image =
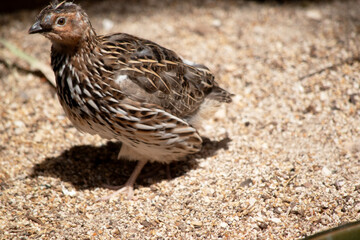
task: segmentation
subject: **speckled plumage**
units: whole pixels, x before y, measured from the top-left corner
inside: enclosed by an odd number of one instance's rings
[[[98,134],[102,137],[110,139],[116,139],[124,143],[118,157],[125,157],[131,160],[138,160],[139,164],[126,184],[126,190],[131,198],[132,192],[132,186],[141,170],[147,161],[156,161],[166,163],[176,160],[200,150],[202,140],[195,127],[200,124],[204,114],[209,110],[208,106],[216,106],[223,102],[231,102],[231,94],[219,87],[209,69],[202,65],[197,65],[184,60],[172,51],[160,46],[154,42],[123,33],[101,36],[96,34],[85,12],[77,4],[66,2],[51,4],[40,12],[34,25],[30,28],[29,33],[41,33],[52,41],[51,62],[56,78],[58,95],[61,104],[70,120],[79,130],[92,134]]]

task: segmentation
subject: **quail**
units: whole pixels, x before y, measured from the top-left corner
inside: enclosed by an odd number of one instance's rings
[[[139,162],[124,186],[108,196],[101,198],[106,200],[118,194],[126,194],[130,200],[133,196],[133,187],[137,177],[146,163],[151,162],[169,163],[183,158],[200,150],[202,145],[202,139],[197,131],[203,120],[210,117],[221,104],[231,102],[232,95],[220,87],[207,67],[187,61],[174,52],[151,41],[124,33],[118,33],[106,35],[98,35],[92,26],[86,13],[79,5],[65,1],[58,3],[57,1],[51,3],[38,14],[35,22],[29,30],[29,34],[40,33],[51,41],[51,63],[56,79],[57,95],[66,115],[77,129],[83,132],[99,135],[103,138],[117,140],[123,142],[118,157]]]

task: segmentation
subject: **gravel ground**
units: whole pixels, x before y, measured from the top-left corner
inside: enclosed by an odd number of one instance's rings
[[[137,200],[128,201],[121,197],[105,202],[96,202],[96,198],[112,193],[104,184],[119,185],[125,182],[135,163],[115,160],[121,144],[78,132],[64,115],[53,88],[40,77],[0,63],[0,202],[0,239],[255,239],[294,239],[360,219],[360,67],[357,36],[360,31],[360,1],[310,1],[281,4],[244,1],[102,1],[82,4],[99,33],[125,32],[153,40],[177,52],[187,59],[207,65],[213,71],[221,85],[236,95],[232,104],[224,106],[214,117],[203,124],[202,135],[207,137],[203,151],[183,161],[170,164],[172,178],[168,180],[165,166],[158,164],[147,164],[137,182],[135,193]],[[27,35],[27,31],[40,9],[0,15],[0,36],[44,62],[49,63],[50,44],[44,37]],[[7,51],[0,47],[3,55]],[[25,65],[19,60],[17,65]]]

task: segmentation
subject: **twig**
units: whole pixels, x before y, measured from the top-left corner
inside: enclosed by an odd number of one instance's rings
[[[39,72],[50,82],[52,86],[56,87],[55,78],[52,70],[50,66],[41,62],[23,51],[4,39],[0,38],[0,43],[7,49],[15,56],[23,60],[29,64],[31,68],[26,68],[19,65],[18,65],[14,59],[10,59],[8,58],[4,59],[0,55],[0,62],[2,62],[6,64],[7,65],[14,66],[22,70],[33,73],[37,73]]]
[[[40,225],[44,225],[44,224],[39,218],[32,216],[28,214],[25,216],[30,220]]]
[[[337,63],[332,64],[329,66],[325,67],[313,72],[300,77],[299,76],[299,80],[303,80],[307,78],[311,77],[317,74],[319,74],[327,70],[333,69],[337,67],[341,66],[345,64],[351,64],[355,62],[359,62],[360,61],[360,57],[358,56],[354,56],[350,57]]]
[[[17,233],[21,232],[28,231],[32,230],[34,228],[29,227],[29,228],[16,229],[12,229],[8,231],[12,233]]]
[[[287,187],[292,180],[300,173],[298,172],[296,173],[285,183],[284,187]]]

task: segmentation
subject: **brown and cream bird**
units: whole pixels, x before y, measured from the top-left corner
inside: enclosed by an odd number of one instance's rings
[[[119,33],[107,35],[97,35],[89,20],[88,16],[80,6],[70,2],[53,2],[39,13],[35,22],[29,30],[30,34],[39,33],[51,40],[51,64],[55,73],[59,100],[66,114],[77,129],[92,134],[97,134],[106,139],[116,139],[123,143],[118,157],[139,161],[130,177],[123,187],[103,199],[108,199],[112,196],[121,193],[126,193],[130,199],[133,195],[133,186],[141,170],[148,161],[153,162],[169,163],[199,151],[202,145],[202,140],[196,128],[200,126],[202,120],[208,117],[211,112],[222,103],[230,103],[232,95],[218,85],[209,69],[202,65],[197,65],[183,59],[174,52],[151,41],[123,33]]]

